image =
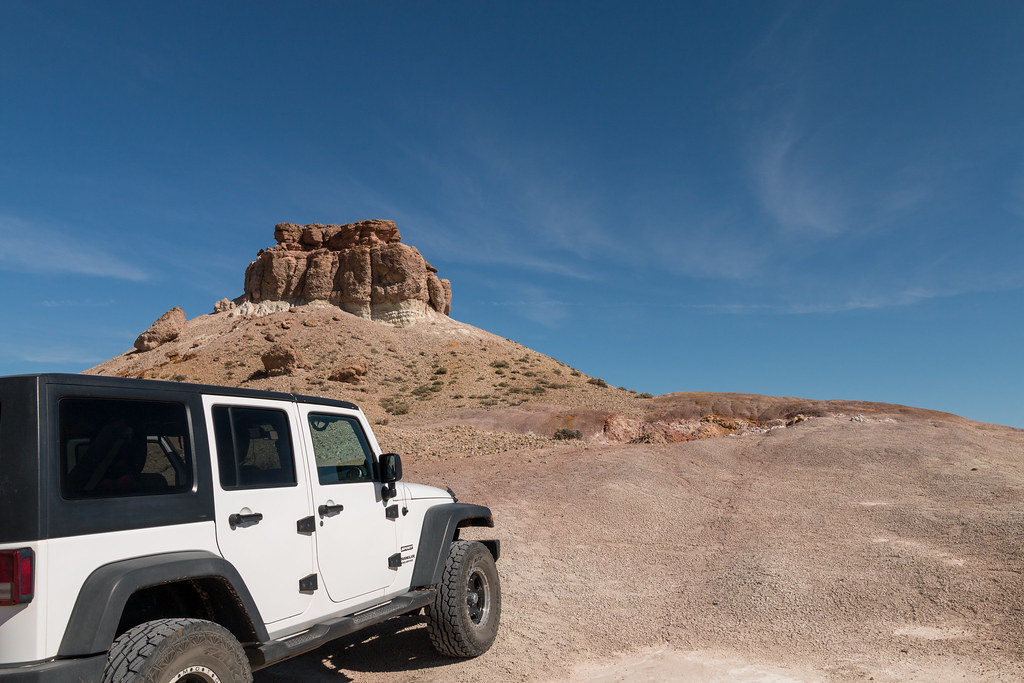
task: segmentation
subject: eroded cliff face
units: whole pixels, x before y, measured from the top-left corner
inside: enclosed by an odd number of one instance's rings
[[[253,312],[279,310],[282,306],[321,302],[330,303],[361,317],[397,325],[409,324],[424,316],[428,308],[449,316],[451,308],[452,292],[450,281],[436,277],[436,271],[414,247],[400,242],[400,234],[394,222],[385,220],[366,220],[343,225],[301,224],[279,223],[275,229],[276,246],[260,252],[246,270],[242,308]]]

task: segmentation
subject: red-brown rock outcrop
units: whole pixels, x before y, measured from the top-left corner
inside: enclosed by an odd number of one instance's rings
[[[281,223],[275,227],[276,246],[259,252],[257,259],[248,266],[245,276],[245,300],[256,308],[261,304],[327,302],[359,316],[393,324],[406,324],[424,316],[428,308],[448,316],[451,309],[451,283],[436,277],[436,269],[427,263],[416,248],[400,242],[400,234],[394,222],[385,220],[365,220],[356,223],[337,225]]]
[[[268,376],[290,375],[299,369],[312,369],[311,363],[307,362],[300,350],[287,343],[276,343],[268,350],[262,354],[261,359]]]
[[[146,331],[139,335],[134,344],[135,349],[139,351],[149,351],[167,342],[177,339],[186,321],[186,313],[179,307],[173,307],[156,320]]]

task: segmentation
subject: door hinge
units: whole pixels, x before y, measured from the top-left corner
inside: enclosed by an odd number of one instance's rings
[[[391,505],[386,508],[386,519],[398,519],[399,515],[399,510],[397,505]]]
[[[388,568],[400,568],[403,563],[401,553],[395,553],[388,558]]]
[[[299,591],[303,593],[308,593],[315,592],[318,588],[318,579],[317,574],[311,574],[305,577],[304,577],[299,580]]]
[[[311,534],[315,532],[316,527],[315,518],[312,516],[308,516],[297,521],[297,532],[300,534]]]

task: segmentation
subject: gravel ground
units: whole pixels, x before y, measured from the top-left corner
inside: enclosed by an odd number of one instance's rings
[[[493,432],[462,425],[418,429],[383,426],[374,426],[374,432],[383,451],[403,454],[403,458],[421,462],[430,460],[463,458],[531,449],[540,449],[558,443],[552,439],[535,435],[505,432]]]
[[[503,550],[500,562],[504,604],[500,637],[489,653],[470,661],[451,661],[433,654],[420,616],[401,617],[256,674],[257,683],[288,681],[627,681],[684,680],[707,681],[1024,681],[1024,503],[1024,430],[898,415],[860,420],[826,416],[765,434],[662,445],[558,445],[481,455],[415,449],[405,458],[406,480],[452,487],[462,500],[490,505]],[[415,437],[387,433],[381,442],[412,447]]]

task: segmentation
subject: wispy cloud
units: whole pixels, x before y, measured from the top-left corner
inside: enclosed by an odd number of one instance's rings
[[[519,316],[548,327],[554,327],[566,317],[570,304],[562,300],[554,298],[542,288],[534,286],[520,287],[516,292],[517,298],[513,300],[506,300],[492,301],[491,305],[509,308]]]
[[[947,289],[911,288],[894,292],[855,296],[840,301],[804,302],[795,302],[772,304],[719,303],[715,304],[677,304],[681,308],[730,315],[805,315],[840,314],[850,312],[880,310],[912,306],[930,300],[953,297],[968,294],[1014,290],[1024,287],[1024,283],[1007,281],[973,288]]]
[[[627,227],[624,231],[636,244],[620,251],[619,258],[629,261],[630,267],[646,270],[654,268],[679,276],[712,280],[743,280],[760,274],[766,261],[771,258],[774,238],[752,228],[751,221],[734,209],[715,207],[708,208],[693,200],[678,200],[675,210],[676,214],[670,217],[650,216],[640,220],[646,224],[644,230]]]
[[[816,159],[813,143],[790,121],[761,129],[752,144],[750,166],[756,196],[762,209],[783,232],[826,237],[833,237],[847,230],[850,222],[846,210],[848,201],[836,183]]]
[[[98,300],[88,299],[65,299],[61,300],[45,300],[40,303],[44,308],[100,308],[113,306],[116,303],[114,299]]]
[[[21,361],[46,365],[77,365],[86,368],[102,363],[107,358],[72,349],[37,349],[20,355]]]
[[[70,273],[137,281],[147,280],[147,272],[101,249],[86,243],[65,231],[60,231],[7,215],[0,215],[0,239],[4,246],[0,253],[0,269],[43,274]]]
[[[485,193],[472,182],[466,180],[464,172],[410,149],[409,153],[432,176],[436,194],[426,199],[396,198],[349,174],[328,181],[296,171],[292,184],[303,198],[302,204],[319,215],[352,218],[374,217],[395,220],[406,242],[417,246],[429,262],[443,261],[478,266],[502,266],[580,280],[594,280],[597,276],[580,253],[592,254],[604,238],[595,238],[593,231],[578,222],[588,220],[587,216],[568,218],[574,211],[553,199],[545,203],[538,199],[523,205],[515,185],[490,178],[487,182],[494,186],[504,186],[494,194]],[[365,215],[351,217],[352,206],[360,206]],[[578,230],[575,246],[570,237]]]
[[[436,191],[430,209],[447,223],[455,252],[472,250],[471,260],[478,261],[484,253],[497,262],[582,279],[594,277],[584,273],[586,263],[621,248],[621,240],[608,224],[599,206],[602,200],[581,176],[586,174],[570,151],[548,147],[514,146],[494,131],[467,122],[444,156],[437,156],[415,142],[394,142],[411,164],[419,166]],[[560,258],[542,258],[537,254],[555,254]]]

